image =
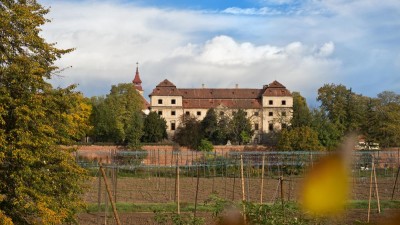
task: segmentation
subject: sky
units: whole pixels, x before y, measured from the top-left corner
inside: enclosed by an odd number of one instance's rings
[[[236,84],[243,88],[259,88],[276,80],[283,84],[291,91],[296,91],[306,98],[311,107],[317,105],[318,88],[326,84],[342,84],[356,93],[372,97],[383,91],[393,91],[400,94],[400,1],[395,0],[210,0],[47,0],[38,1],[51,10],[47,17],[52,22],[43,26],[41,34],[48,42],[56,43],[58,48],[76,48],[73,52],[63,56],[56,64],[64,70],[50,81],[55,87],[65,87],[71,84],[78,84],[77,90],[83,92],[86,97],[108,95],[111,85],[132,82],[138,61],[140,74],[146,97],[163,79],[168,79],[179,88],[201,88],[203,83],[207,88],[234,88]]]

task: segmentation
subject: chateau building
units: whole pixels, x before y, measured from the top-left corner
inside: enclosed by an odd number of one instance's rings
[[[289,90],[283,85],[277,81],[274,81],[268,85],[265,85],[260,89],[238,88],[240,87],[223,89],[211,88],[178,88],[167,79],[158,84],[149,96],[150,98],[150,107],[151,111],[155,111],[167,121],[167,132],[171,137],[179,125],[183,116],[195,116],[198,120],[202,120],[205,116],[208,109],[215,108],[217,115],[233,116],[236,111],[240,109],[244,110],[251,122],[255,134],[252,139],[257,143],[262,141],[263,135],[272,131],[281,129],[289,124],[292,114],[293,99]]]
[[[201,121],[205,116],[208,109],[214,108],[217,114],[232,117],[237,110],[242,109],[250,120],[254,131],[253,141],[256,143],[263,141],[263,135],[271,132],[275,130],[279,130],[288,125],[292,116],[293,99],[290,91],[283,85],[277,81],[275,81],[259,89],[243,88],[239,88],[237,84],[235,88],[205,88],[203,84],[203,88],[178,88],[173,83],[166,79],[158,84],[149,96],[150,98],[150,105],[143,96],[142,82],[140,78],[139,71],[137,66],[135,76],[133,82],[135,89],[142,95],[144,112],[148,113],[148,109],[156,112],[166,120],[167,124],[167,133],[171,138],[180,124],[183,117],[188,116],[193,116]]]

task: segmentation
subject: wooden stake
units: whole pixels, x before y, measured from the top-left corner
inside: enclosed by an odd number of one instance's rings
[[[284,199],[283,184],[283,177],[282,175],[279,179],[280,189],[280,193],[282,208],[283,211],[284,209]]]
[[[262,167],[261,180],[260,195],[260,204],[264,203],[263,202],[263,195],[264,179],[264,174],[265,158],[265,154],[263,154],[262,163]]]
[[[194,214],[194,219],[196,219],[197,207],[198,196],[199,184],[199,167],[197,164],[197,175],[196,190],[195,199]]]
[[[370,183],[369,199],[368,208],[367,224],[368,222],[369,224],[370,218],[371,202],[372,192],[372,181],[373,175],[373,171],[371,168]],[[373,163],[374,163],[372,158],[372,166],[373,168]]]
[[[104,181],[106,189],[108,194],[109,200],[112,206],[115,220],[116,220],[117,225],[121,225],[119,218],[114,201],[113,201],[110,189],[108,183],[106,175],[103,166],[102,168],[102,164],[100,164],[100,169],[103,176]]]
[[[180,213],[180,189],[179,185],[180,187],[179,178],[179,156],[177,153],[176,162],[176,189],[177,205],[177,212],[179,216]]]
[[[394,196],[394,194],[397,183],[400,170],[400,166],[399,165],[397,172],[396,178],[393,186],[392,197],[391,195],[391,200],[393,200]]]
[[[245,203],[245,186],[244,181],[243,164],[243,159],[242,155],[240,156],[241,162],[241,176],[242,196],[243,212],[244,224],[246,224],[246,211],[244,201]]]
[[[380,206],[380,202],[378,188],[376,174],[375,163],[372,165],[373,169],[374,176],[375,188],[376,194],[378,206],[378,213],[382,212],[381,211]]]

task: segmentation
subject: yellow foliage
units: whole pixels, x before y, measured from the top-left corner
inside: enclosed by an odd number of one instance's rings
[[[14,224],[10,218],[3,214],[3,213],[0,209],[0,224],[3,225],[12,225]]]
[[[348,171],[342,155],[335,154],[327,157],[318,162],[309,172],[305,178],[302,195],[302,201],[304,209],[318,215],[328,215],[340,213],[344,208],[347,201],[350,188],[349,183]]]

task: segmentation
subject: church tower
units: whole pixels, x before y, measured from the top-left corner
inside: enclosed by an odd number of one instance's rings
[[[143,96],[144,91],[143,90],[142,85],[141,87],[142,82],[140,78],[138,66],[139,63],[135,63],[137,64],[135,77],[134,78],[132,82],[134,84],[134,88]]]

